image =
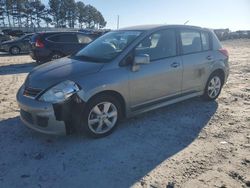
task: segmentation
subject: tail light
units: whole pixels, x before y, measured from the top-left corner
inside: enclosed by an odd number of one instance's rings
[[[219,49],[220,52],[227,57],[229,57],[229,54],[227,50],[222,48],[223,49]]]
[[[39,39],[37,39],[35,45],[35,47],[39,48],[43,48],[44,46],[43,42]]]

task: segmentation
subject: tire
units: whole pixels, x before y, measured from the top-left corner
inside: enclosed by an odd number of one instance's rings
[[[211,74],[206,84],[205,90],[203,95],[203,99],[207,100],[208,101],[212,101],[217,99],[220,94],[222,88],[224,83],[224,79],[223,79],[222,75],[217,72],[215,72]]]
[[[46,61],[38,60],[36,62],[37,65],[41,65],[45,63],[46,63]]]
[[[20,54],[20,50],[21,51],[19,47],[15,46],[14,46],[10,48],[9,53],[13,55],[17,55]]]
[[[50,59],[52,61],[63,57],[63,55],[62,54],[58,52],[55,52],[51,54]]]
[[[37,65],[41,65],[43,62],[42,61],[38,61],[37,59],[36,63]]]
[[[83,131],[87,133],[87,135],[95,138],[99,138],[107,136],[112,133],[117,126],[118,123],[121,118],[122,112],[120,102],[115,98],[111,96],[105,95],[99,95],[87,103],[85,109],[83,113],[82,123]]]

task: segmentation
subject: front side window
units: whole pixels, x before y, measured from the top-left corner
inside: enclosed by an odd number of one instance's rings
[[[112,60],[117,56],[124,51],[124,49],[132,43],[142,32],[140,31],[114,31],[106,34],[100,37],[88,45],[73,56],[71,57],[77,59],[96,62],[108,62]]]
[[[182,53],[185,54],[193,53],[202,51],[202,45],[201,41],[200,32],[191,30],[182,30],[180,31],[181,43],[182,49]]]
[[[136,55],[143,54],[147,54],[150,56],[150,60],[152,61],[164,58],[173,57],[171,56],[176,56],[176,42],[175,31],[170,29],[168,30],[163,30],[155,33],[150,36],[146,37],[136,48],[135,51]]]

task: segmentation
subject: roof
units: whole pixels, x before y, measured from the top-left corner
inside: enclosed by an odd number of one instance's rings
[[[181,28],[179,27],[184,28],[188,28],[199,29],[203,29],[203,28],[195,26],[185,25],[163,25],[157,24],[159,25],[141,25],[129,27],[118,29],[121,30],[144,30],[142,31],[147,30],[151,30],[161,28],[171,28],[169,27],[173,28],[171,27]]]

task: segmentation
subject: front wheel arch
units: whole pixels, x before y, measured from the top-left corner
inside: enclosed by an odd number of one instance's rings
[[[122,112],[122,118],[126,117],[126,103],[124,98],[119,92],[111,90],[106,90],[95,94],[88,99],[87,103],[88,105],[88,102],[92,100],[101,96],[111,96],[117,99],[119,102],[121,106]]]

